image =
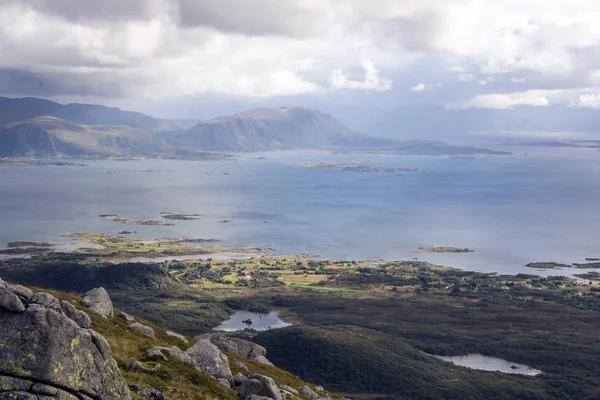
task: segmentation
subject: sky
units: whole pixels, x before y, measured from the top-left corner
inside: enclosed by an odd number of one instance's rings
[[[600,3],[594,0],[102,0],[0,0],[0,95],[11,97],[34,96],[65,102],[101,103],[147,112],[160,117],[199,118],[256,106],[299,105],[326,109],[352,107],[388,109],[419,106],[439,106],[448,109],[504,109],[560,105],[585,108],[600,108]]]

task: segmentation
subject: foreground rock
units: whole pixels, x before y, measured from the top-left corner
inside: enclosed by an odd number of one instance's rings
[[[232,386],[234,382],[227,356],[220,351],[217,347],[208,340],[200,340],[193,346],[184,352],[184,354],[189,361],[199,370],[218,379],[222,378],[227,380]]]
[[[238,394],[238,398],[241,400],[249,400],[254,396],[260,396],[272,399],[273,400],[283,400],[279,389],[273,379],[259,374],[251,374],[243,381]]]
[[[113,305],[111,300],[107,292],[104,288],[97,288],[89,291],[85,294],[82,300],[82,304],[90,308],[91,311],[102,316],[107,317],[113,317]]]
[[[0,399],[35,399],[124,400],[131,400],[127,385],[120,373],[107,341],[95,331],[80,327],[81,320],[86,319],[80,314],[76,313],[68,306],[61,307],[62,303],[48,293],[32,295],[32,302],[24,302],[15,294],[4,289],[0,289],[10,310],[0,306]],[[80,323],[68,316],[73,315]]]
[[[135,322],[127,325],[132,329],[145,335],[153,339],[156,339],[154,330],[151,327]]]
[[[229,337],[218,334],[206,334],[195,337],[200,340],[208,340],[219,348],[221,351],[233,353],[259,363],[261,364],[273,366],[273,365],[266,357],[267,352],[265,348],[255,343],[242,339]]]
[[[306,397],[310,399],[315,399],[319,398],[319,395],[307,386],[304,386],[300,388],[299,387],[298,392],[301,396]]]

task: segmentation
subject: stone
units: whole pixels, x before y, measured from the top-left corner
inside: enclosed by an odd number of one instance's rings
[[[208,340],[200,340],[195,344],[183,353],[189,358],[189,360],[198,370],[216,378],[225,378],[231,385],[233,382],[233,377],[229,365],[227,356],[220,351],[217,347]]]
[[[147,388],[139,390],[139,394],[148,398],[152,400],[169,400],[169,398],[161,392],[153,388]]]
[[[0,310],[3,310],[15,313],[20,313],[25,311],[25,306],[17,295],[10,291],[6,289],[0,289]]]
[[[28,303],[39,305],[43,307],[51,309],[62,314],[62,310],[60,306],[59,300],[53,296],[47,293],[40,292],[33,295]]]
[[[311,399],[315,399],[319,398],[319,395],[307,386],[304,386],[298,389],[299,396],[300,395]]]
[[[121,319],[128,323],[132,323],[136,322],[135,318],[132,316],[122,311],[118,313],[118,315]]]
[[[85,294],[81,302],[84,305],[90,308],[91,311],[104,317],[113,317],[114,310],[112,302],[108,293],[104,288],[95,288],[85,293]]]
[[[266,357],[267,352],[265,348],[255,343],[242,339],[229,337],[216,333],[210,333],[195,337],[195,339],[201,340],[205,339],[209,340],[221,350],[221,351],[233,353],[259,363],[261,364],[273,366],[273,365]]]
[[[243,363],[239,361],[234,361],[234,365],[235,365],[240,368],[241,368],[247,372],[249,371],[248,367]]]
[[[147,359],[151,359],[155,357],[158,358],[164,358],[165,361],[167,361],[165,354],[166,353],[182,361],[191,363],[190,359],[182,350],[175,346],[168,347],[154,346],[146,351],[144,358]]]
[[[0,278],[0,288],[6,288],[6,287],[8,284]]]
[[[68,317],[74,321],[82,328],[86,329],[90,328],[91,324],[91,320],[88,314],[75,308],[72,304],[66,301],[60,301],[60,307],[64,315]]]
[[[262,396],[275,400],[283,400],[279,389],[272,378],[262,375],[253,373],[246,378],[239,389],[238,398],[241,400],[249,400],[253,395]]]
[[[141,333],[153,339],[155,339],[155,334],[153,328],[150,327],[136,322],[137,323],[132,323],[127,325],[132,329]]]
[[[318,391],[323,392],[325,390],[322,386],[315,386],[315,391],[320,392]]]
[[[227,379],[221,378],[220,377],[217,381],[222,385],[227,388],[230,389],[231,387],[230,383]]]
[[[234,384],[237,385],[241,385],[246,378],[245,376],[240,373],[236,373],[238,374],[234,375]]]
[[[56,306],[60,309],[59,302],[48,294],[38,293],[30,300],[35,304],[29,304],[24,312],[13,313],[0,309],[0,374],[0,382],[4,392],[1,399],[76,399],[131,400],[131,395],[114,359],[108,342],[98,333],[81,327],[74,321],[62,313],[54,310]],[[55,391],[57,395],[49,395]]]
[[[51,386],[39,383],[35,383],[31,388],[31,392],[37,394],[50,396],[54,396],[59,393],[59,389],[56,388]]]
[[[0,393],[0,400],[39,400],[38,396],[25,392],[18,391],[13,391],[9,392],[6,392]]]
[[[131,365],[128,370],[128,372],[143,372],[145,373],[154,372],[162,368],[162,364],[152,362],[148,363],[142,363],[138,361],[134,361]]]
[[[273,399],[269,397],[261,396],[254,394],[249,397],[248,396],[248,400],[273,400]]]
[[[176,338],[187,344],[188,342],[188,341],[183,335],[170,331],[166,331],[165,333],[167,336]]]
[[[289,386],[285,385],[280,385],[279,388],[286,391],[296,395],[299,395],[299,392],[295,389]]]
[[[22,299],[27,302],[29,302],[33,296],[34,294],[32,290],[24,286],[19,285],[7,284],[6,284],[5,288],[19,296]]]

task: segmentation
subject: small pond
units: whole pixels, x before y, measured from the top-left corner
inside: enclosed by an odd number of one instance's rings
[[[279,318],[278,313],[274,311],[267,314],[245,311],[237,311],[227,320],[223,322],[218,326],[214,328],[214,330],[223,331],[241,331],[245,329],[253,329],[259,331],[264,331],[273,329],[283,328],[292,325],[285,322]]]
[[[463,356],[433,356],[439,359],[450,362],[456,365],[483,371],[495,371],[504,373],[534,376],[543,372],[526,365],[510,362],[502,359],[486,356],[479,354],[471,354]]]

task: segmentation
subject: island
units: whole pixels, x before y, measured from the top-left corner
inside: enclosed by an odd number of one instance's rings
[[[470,253],[475,251],[473,250],[468,248],[464,248],[448,247],[442,246],[444,247],[420,247],[418,251],[420,253]]]

